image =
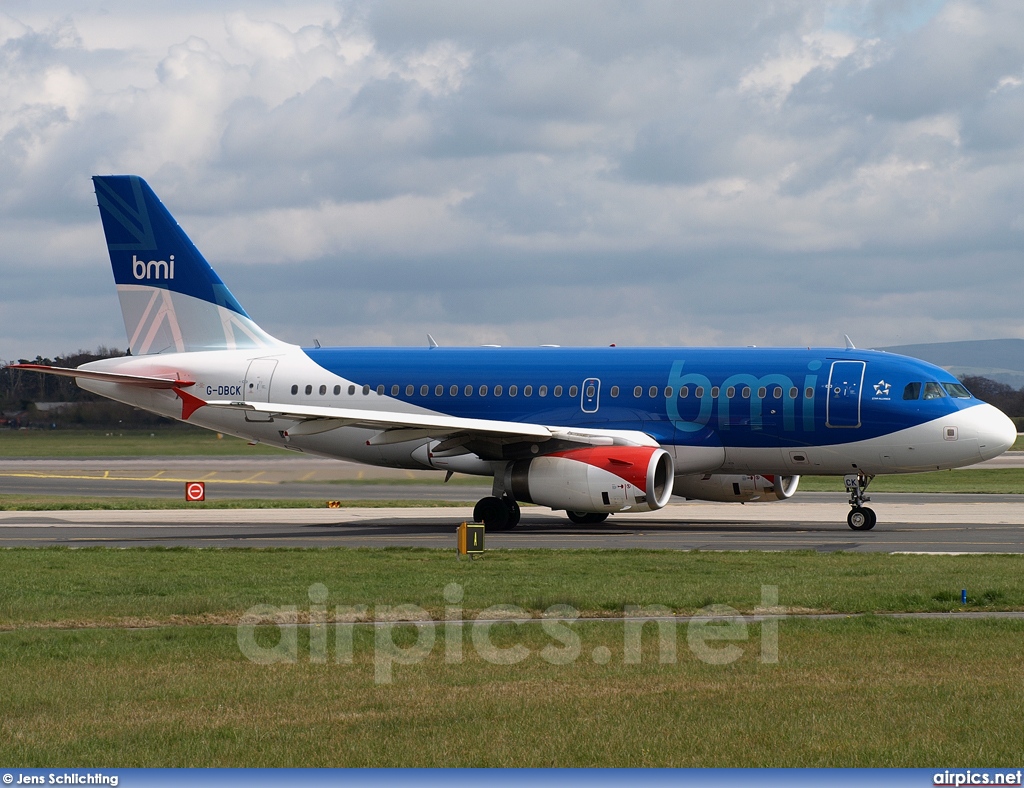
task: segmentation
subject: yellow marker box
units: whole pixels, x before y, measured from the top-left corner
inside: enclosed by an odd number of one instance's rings
[[[484,553],[484,534],[485,528],[483,524],[472,523],[472,524],[464,522],[458,527],[457,532],[458,539],[457,542],[459,556],[466,555],[472,556]]]

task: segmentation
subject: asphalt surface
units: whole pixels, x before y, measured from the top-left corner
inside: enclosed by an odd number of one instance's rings
[[[439,499],[473,501],[489,493],[489,484],[439,484],[439,473],[377,469],[338,461],[288,457],[276,458],[177,458],[0,460],[0,493],[182,498],[186,481],[206,480],[208,498],[301,498],[325,501],[323,509],[0,512],[0,546],[185,546],[230,547],[421,546],[455,548],[455,527],[472,516],[471,507],[396,509],[362,508],[327,509],[326,500]],[[674,503],[657,513],[616,515],[599,526],[571,526],[561,513],[525,506],[521,526],[510,532],[487,534],[487,548],[641,548],[648,549],[865,551],[954,553],[996,552],[1024,554],[1024,496],[875,493],[871,503],[880,521],[872,532],[854,532],[846,526],[846,496],[840,493],[800,493],[791,501],[763,504]],[[989,466],[1018,468],[1023,458],[1018,454],[1001,457]]]
[[[846,504],[840,495],[832,502],[787,502],[753,505],[691,503],[673,504],[656,513],[614,516],[599,526],[571,527],[563,517],[544,509],[525,508],[521,525],[513,531],[487,533],[487,548],[611,548],[731,550],[787,550],[964,553],[985,552],[1024,553],[1024,507],[1018,502],[976,501],[984,496],[965,496],[953,504],[936,502],[888,503],[876,501],[880,522],[871,532],[854,532],[845,525]],[[27,512],[0,512],[0,547],[61,545],[68,546],[323,547],[332,546],[363,547],[406,546],[455,548],[455,527],[472,516],[470,507],[394,509],[310,509]]]

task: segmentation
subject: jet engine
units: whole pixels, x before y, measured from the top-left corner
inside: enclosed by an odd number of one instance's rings
[[[728,502],[763,502],[789,499],[796,492],[799,482],[800,476],[764,475],[732,475],[705,474],[675,477],[674,494],[689,499]]]
[[[533,503],[571,512],[608,513],[628,510],[642,512],[660,509],[668,502],[673,492],[674,466],[671,455],[663,449],[646,446],[609,446],[574,449],[511,463],[506,473],[506,487],[517,501]]]

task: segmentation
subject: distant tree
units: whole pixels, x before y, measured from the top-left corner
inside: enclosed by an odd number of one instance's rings
[[[1009,385],[980,376],[967,376],[962,379],[963,384],[978,398],[995,406],[1011,417],[1017,417],[1024,416],[1024,388],[1018,390]]]
[[[120,403],[99,396],[78,387],[73,378],[42,374],[22,370],[0,369],[0,411],[26,413],[27,417],[19,419],[20,426],[50,426],[106,429],[127,429],[150,428],[177,423],[172,420]],[[82,350],[53,358],[37,356],[33,359],[20,359],[18,363],[30,363],[75,368],[92,361],[125,356],[121,350],[100,346],[94,353]],[[35,402],[64,402],[73,404],[58,411],[38,411],[33,407]]]

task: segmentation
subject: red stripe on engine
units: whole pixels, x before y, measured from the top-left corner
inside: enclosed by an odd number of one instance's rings
[[[617,447],[593,447],[557,452],[547,456],[560,457],[588,464],[607,471],[629,483],[643,492],[647,492],[647,473],[651,458],[658,449],[651,447],[637,447],[619,446]]]

